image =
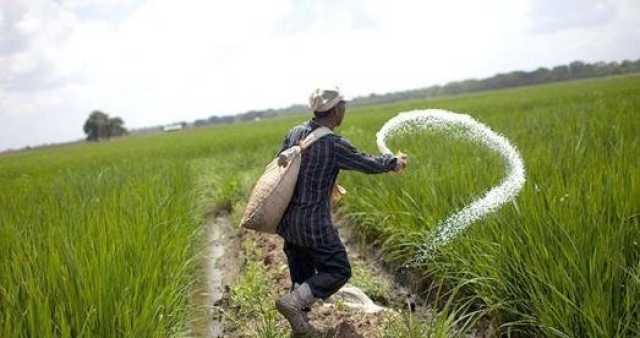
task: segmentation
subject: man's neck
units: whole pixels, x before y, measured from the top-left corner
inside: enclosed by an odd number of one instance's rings
[[[317,119],[319,118],[314,118],[313,121],[320,125],[328,128],[333,131],[334,130],[336,126],[334,122],[330,119],[323,118]]]

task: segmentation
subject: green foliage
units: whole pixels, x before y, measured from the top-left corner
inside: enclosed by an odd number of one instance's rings
[[[233,329],[238,331],[239,335],[243,336],[265,338],[286,338],[286,328],[278,324],[280,316],[273,305],[277,295],[273,285],[275,277],[262,263],[262,253],[253,240],[248,240],[243,243],[243,254],[246,258],[241,275],[231,291],[231,303],[235,306],[228,317],[233,324]]]
[[[471,79],[450,82],[443,85],[435,85],[425,88],[381,94],[371,94],[367,96],[353,98],[352,103],[357,105],[386,103],[412,99],[417,99],[460,94],[481,91],[554,82],[624,74],[640,73],[640,59],[634,61],[626,60],[620,62],[603,62],[587,63],[580,61],[574,61],[567,65],[560,65],[550,68],[541,67],[532,71],[513,71],[506,73],[502,73],[483,79]]]
[[[287,130],[308,115],[200,129],[174,134],[133,136],[106,143],[80,144],[0,156],[0,337],[91,337],[98,336],[151,337],[183,336],[188,334],[189,290],[196,276],[193,261],[199,249],[202,214],[208,201],[222,201],[239,209],[255,179],[277,151]],[[459,300],[452,300],[451,310],[463,308],[468,298],[492,310],[491,316],[503,324],[502,331],[517,331],[535,336],[623,337],[640,335],[640,260],[638,246],[640,231],[640,118],[640,76],[631,76],[498,91],[447,99],[410,101],[348,110],[341,133],[366,152],[375,152],[374,134],[386,120],[401,111],[422,108],[442,108],[470,114],[505,135],[521,150],[527,169],[527,183],[515,202],[476,224],[419,270],[435,280],[453,286],[462,285]],[[435,134],[423,134],[392,139],[391,147],[409,153],[411,164],[405,175],[370,176],[351,173],[341,173],[341,183],[349,192],[342,201],[364,238],[381,246],[387,260],[401,264],[411,259],[426,230],[500,180],[503,170],[498,157],[474,145]],[[266,316],[265,336],[269,336],[269,320]]]
[[[107,139],[112,137],[125,135],[127,131],[124,126],[124,121],[119,117],[110,117],[106,114],[97,110],[92,112],[84,124],[83,129],[89,141],[98,141],[101,139]]]
[[[191,282],[193,238],[198,227],[191,218],[190,173],[186,166],[165,161],[153,163],[119,163],[96,170],[80,166],[72,169],[73,163],[71,159],[65,172],[51,176],[40,176],[26,172],[16,180],[3,182],[0,200],[3,210],[0,216],[0,284],[3,288],[0,321],[0,337],[93,337],[97,336],[162,337],[182,332],[185,321],[186,297]]]
[[[227,153],[230,144],[242,148],[247,133],[221,128],[174,135],[158,135],[120,139],[107,143],[72,145],[47,150],[18,153],[0,158],[0,337],[163,337],[188,335],[190,289],[196,279],[196,259],[202,242],[201,227],[206,201],[235,200],[246,191],[264,158],[249,159]],[[275,142],[268,151],[261,150],[260,154],[276,153]],[[238,165],[253,169],[243,174]],[[253,144],[264,144],[259,140],[252,140]]]
[[[465,292],[478,296],[506,324],[503,330],[519,330],[535,335],[589,337],[625,337],[638,335],[640,309],[636,300],[640,298],[638,281],[634,276],[639,259],[637,242],[640,237],[640,228],[637,216],[640,206],[640,120],[636,117],[640,106],[640,77],[630,77],[519,89],[424,103],[415,103],[412,107],[427,106],[469,113],[508,137],[521,151],[527,168],[527,183],[516,201],[484,220],[473,225],[470,230],[440,251],[440,255],[419,268],[424,274],[452,285],[473,278],[482,278],[483,282],[470,285]],[[366,239],[379,242],[388,260],[402,264],[412,259],[425,231],[431,229],[446,216],[465,205],[500,180],[503,170],[498,157],[475,146],[433,134],[422,134],[396,138],[393,147],[409,154],[412,165],[404,176],[373,177],[349,175],[343,184],[351,192],[344,201]],[[362,126],[364,136],[370,135],[372,128],[354,122],[353,129]],[[383,113],[370,117],[370,123],[387,118]],[[356,144],[367,142],[359,133],[353,138]]]
[[[477,283],[478,279],[469,279],[457,285],[448,292],[444,292],[443,286],[432,289],[426,298],[432,300],[428,309],[414,313],[407,309],[394,314],[386,319],[382,332],[383,338],[414,338],[425,337],[432,338],[469,337],[471,331],[486,313],[485,309],[473,310],[474,297],[460,297],[459,294],[464,287]]]
[[[367,266],[362,263],[351,261],[352,272],[352,276],[349,282],[350,283],[359,288],[374,301],[381,304],[388,304],[391,297],[392,286],[389,281],[380,276],[374,274]]]

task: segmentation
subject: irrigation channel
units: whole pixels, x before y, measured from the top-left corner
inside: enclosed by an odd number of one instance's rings
[[[262,316],[269,312],[276,330],[284,331],[287,325],[283,318],[277,319],[278,315],[262,309],[272,307],[274,300],[290,288],[286,259],[282,251],[282,240],[277,236],[258,233],[234,227],[225,213],[211,218],[205,226],[208,236],[201,263],[201,283],[195,288],[193,302],[197,309],[192,331],[200,337],[246,337],[251,335],[246,328],[256,326],[237,323],[252,321],[246,317],[232,319],[232,325],[225,325],[225,320],[234,308],[242,308],[242,304],[232,304],[230,293],[248,260],[261,261],[267,277],[261,284],[270,284],[265,297],[244,299],[261,303]],[[372,249],[357,244],[348,227],[338,227],[348,251],[354,272],[351,281],[327,301],[313,308],[309,315],[310,321],[317,326],[336,330],[334,337],[371,337],[389,334],[380,329],[391,321],[402,320],[402,310],[410,313],[410,317],[422,318],[434,326],[433,306],[417,299],[415,295],[424,291],[424,283],[398,273],[388,274],[382,264],[382,258]],[[388,121],[377,134],[377,144],[381,153],[392,153],[385,142],[389,136],[419,129],[426,130],[440,129],[452,136],[471,140],[499,153],[505,161],[506,175],[500,184],[486,192],[483,196],[447,218],[436,227],[433,235],[426,235],[418,254],[417,260],[428,258],[439,246],[444,245],[472,224],[516,197],[525,182],[525,171],[523,162],[517,149],[504,137],[467,115],[436,109],[427,109],[401,113]],[[491,333],[490,325],[482,325],[483,321],[478,321],[480,329],[463,328],[466,332],[457,332],[456,336],[483,337]],[[246,253],[246,242],[258,249]],[[348,223],[343,219],[334,224]],[[371,298],[380,303],[376,305]]]
[[[337,226],[348,252],[353,272],[352,280],[329,300],[315,304],[308,317],[313,325],[326,329],[336,329],[333,338],[382,337],[383,327],[393,320],[399,321],[410,312],[413,319],[428,322],[434,318],[432,305],[416,296],[418,283],[406,274],[390,273],[390,267],[384,265],[381,256],[377,250],[360,242],[351,232],[348,226]],[[203,280],[199,288],[194,291],[194,303],[200,308],[192,325],[194,336],[207,338],[228,337],[234,338],[259,336],[250,328],[255,328],[257,323],[243,323],[243,328],[226,320],[225,315],[240,304],[231,304],[230,290],[239,279],[250,255],[243,251],[246,246],[256,246],[263,256],[257,258],[273,278],[269,287],[280,294],[288,291],[290,284],[285,255],[282,250],[282,239],[277,236],[264,234],[239,228],[231,224],[227,215],[222,213],[206,224],[208,235],[207,247],[201,263]],[[472,338],[490,337],[493,330],[487,321],[482,321],[463,336]],[[283,332],[287,332],[288,325],[282,316],[277,315],[277,327]],[[273,308],[274,298],[263,306]],[[336,224],[346,224],[343,219]]]
[[[192,294],[192,302],[195,306],[195,312],[192,324],[192,330],[195,336],[210,338],[224,337],[224,315],[220,303],[228,292],[228,286],[232,284],[234,278],[238,275],[240,266],[239,261],[239,237],[237,229],[230,222],[226,214],[222,214],[214,217],[209,217],[204,227],[207,235],[204,251],[200,259],[200,279]]]

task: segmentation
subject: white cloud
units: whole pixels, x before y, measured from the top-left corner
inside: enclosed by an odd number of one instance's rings
[[[354,0],[350,1],[332,0],[321,1],[305,0],[299,0],[288,4],[286,16],[282,17],[277,24],[278,31],[285,34],[305,33],[311,31],[320,31],[324,32],[331,31],[360,30],[375,27],[376,23],[369,15],[367,9],[367,2],[364,0]]]
[[[533,18],[531,28],[533,32],[546,33],[572,28],[589,27],[604,25],[610,22],[615,18],[616,12],[619,8],[615,1],[599,0],[565,0],[561,1],[553,0],[538,0],[532,2],[530,14]]]
[[[0,12],[0,148],[79,138],[83,121],[91,110],[98,109],[123,117],[129,126],[145,126],[206,117],[211,115],[303,103],[311,90],[318,84],[338,85],[352,96],[412,88],[471,77],[489,76],[496,72],[566,63],[575,59],[607,60],[640,56],[639,30],[636,20],[640,10],[633,0],[605,3],[615,7],[615,15],[606,17],[607,10],[581,5],[586,16],[574,15],[563,22],[556,9],[565,6],[529,0],[476,2],[457,0],[444,2],[364,0],[340,1],[188,1],[61,0],[57,2],[41,0],[11,0]],[[550,26],[546,32],[540,25]]]

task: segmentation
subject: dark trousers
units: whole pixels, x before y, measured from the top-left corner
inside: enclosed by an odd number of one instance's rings
[[[306,283],[310,286],[311,291],[316,298],[326,299],[336,292],[348,281],[351,276],[351,270],[346,251],[342,242],[338,240],[330,244],[313,247],[302,247],[285,241],[284,247],[284,251],[287,257],[292,285]]]

